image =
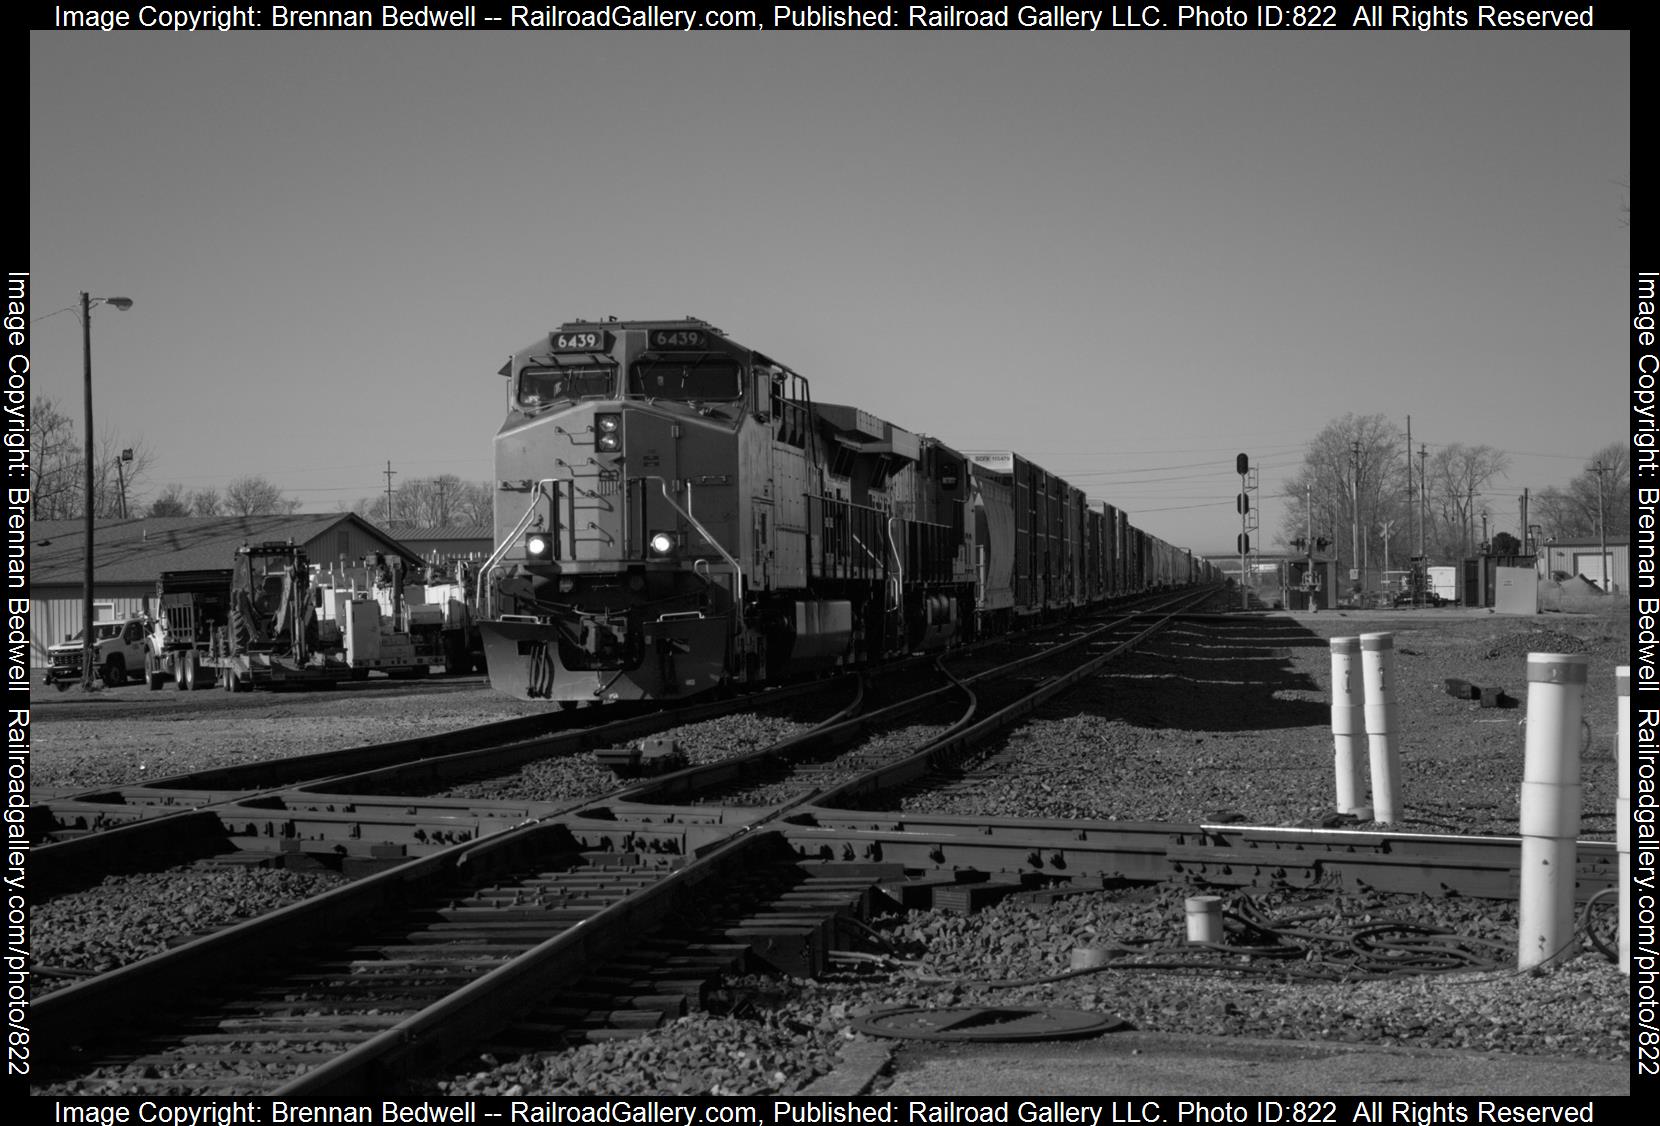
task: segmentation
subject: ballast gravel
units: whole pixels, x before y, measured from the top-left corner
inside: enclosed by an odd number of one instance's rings
[[[452,1094],[756,1094],[796,1092],[827,1071],[861,1015],[891,1005],[1045,1004],[1107,1012],[1139,1029],[1624,1060],[1630,1052],[1630,983],[1599,949],[1613,928],[1606,903],[1591,911],[1580,955],[1545,973],[1514,972],[1514,905],[1440,898],[1306,892],[1250,910],[1325,915],[1338,934],[1390,919],[1468,939],[1482,962],[1410,975],[1293,978],[1279,959],[1218,951],[1196,964],[1139,968],[1181,941],[1183,886],[1088,892],[1046,903],[1010,899],[969,916],[919,911],[882,917],[864,954],[819,981],[744,976],[723,981],[705,1009],[637,1039],[566,1047],[518,1058],[463,1061],[427,1089]],[[1225,623],[1189,623],[1044,709],[979,765],[985,784],[907,800],[906,808],[937,813],[1312,825],[1332,823],[1329,637],[1388,631],[1395,639],[1403,794],[1399,830],[1514,835],[1526,741],[1527,653],[1581,653],[1591,661],[1581,748],[1582,838],[1613,839],[1615,666],[1631,659],[1623,605],[1604,613],[1516,619],[1462,610],[1252,616]],[[268,698],[119,689],[94,702],[37,695],[32,782],[39,792],[70,793],[259,757],[300,754],[505,718],[529,710],[473,680],[367,693]],[[149,904],[140,876],[32,906],[37,988],[132,956],[110,952],[115,931],[141,934],[156,948],[321,889],[325,878],[235,869],[210,876],[233,882],[227,891],[177,879],[161,902]],[[1448,677],[1503,689],[1517,705],[1492,709],[1444,691]],[[1100,945],[1111,951],[1103,969],[1069,976],[1072,949]],[[742,730],[706,733],[715,747],[748,741]],[[1229,893],[1229,911],[1248,908]]]

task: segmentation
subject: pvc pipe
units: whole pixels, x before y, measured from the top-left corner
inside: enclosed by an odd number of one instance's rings
[[[1074,948],[1070,954],[1070,968],[1075,971],[1080,970],[1098,968],[1107,964],[1109,960],[1109,952],[1106,948],[1097,946]]]
[[[1527,662],[1528,700],[1524,778],[1521,787],[1520,831],[1522,838],[1518,924],[1518,969],[1555,965],[1575,953],[1574,897],[1581,802],[1580,753],[1584,689],[1588,679],[1589,659],[1583,655],[1530,653]]]
[[[1399,754],[1396,740],[1395,657],[1392,633],[1361,634],[1360,641],[1365,699],[1365,724],[1368,738],[1374,820],[1384,823],[1394,823],[1399,817]]]
[[[1195,896],[1186,898],[1187,941],[1191,944],[1220,944],[1222,940],[1221,896]]]
[[[1363,794],[1358,744],[1365,731],[1365,701],[1356,664],[1360,647],[1358,637],[1335,637],[1330,639],[1331,665],[1331,721],[1333,737],[1336,792],[1336,810],[1340,813],[1358,813],[1362,808]]]
[[[1618,739],[1617,743],[1618,793],[1615,812],[1618,861],[1618,947],[1621,972],[1630,975],[1631,906],[1631,817],[1630,794],[1631,741],[1630,718],[1630,666],[1619,666],[1615,669],[1618,698]]]

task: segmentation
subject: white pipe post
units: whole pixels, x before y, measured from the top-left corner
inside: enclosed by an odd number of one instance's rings
[[[1364,713],[1368,739],[1374,821],[1393,824],[1399,817],[1399,754],[1396,742],[1395,657],[1392,633],[1373,633],[1360,635],[1365,699]]]
[[[1356,664],[1360,648],[1358,637],[1333,637],[1329,642],[1331,657],[1331,721],[1334,746],[1336,809],[1339,813],[1362,814],[1363,793],[1360,769],[1359,742],[1365,734],[1365,701]]]
[[[1221,896],[1193,896],[1186,899],[1187,943],[1192,944],[1221,944],[1223,935],[1221,912]]]
[[[1580,752],[1584,690],[1587,683],[1589,659],[1584,655],[1529,653],[1527,665],[1528,697],[1524,778],[1521,786],[1520,825],[1522,840],[1518,921],[1518,969],[1555,965],[1575,953],[1574,898],[1581,803]]]
[[[1617,666],[1616,671],[1618,702],[1618,740],[1617,744],[1618,792],[1615,811],[1618,861],[1618,934],[1619,964],[1623,974],[1630,976],[1631,902],[1631,826],[1630,781],[1631,747],[1630,714],[1630,666]]]

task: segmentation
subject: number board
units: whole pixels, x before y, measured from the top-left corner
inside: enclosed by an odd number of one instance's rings
[[[551,347],[554,351],[609,352],[612,346],[612,339],[610,331],[597,329],[578,329],[554,332],[550,336]]]
[[[655,350],[702,350],[711,346],[710,334],[701,329],[653,329],[648,333],[649,347]]]

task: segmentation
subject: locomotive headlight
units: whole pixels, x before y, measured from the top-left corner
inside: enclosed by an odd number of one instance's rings
[[[596,449],[603,452],[616,452],[620,450],[621,442],[621,415],[613,413],[601,413],[595,415]]]
[[[551,542],[548,536],[541,534],[532,534],[526,540],[526,557],[533,561],[545,561],[551,557]]]
[[[651,556],[657,558],[666,558],[674,552],[676,545],[676,537],[673,533],[665,531],[654,531],[648,539],[648,548]]]

